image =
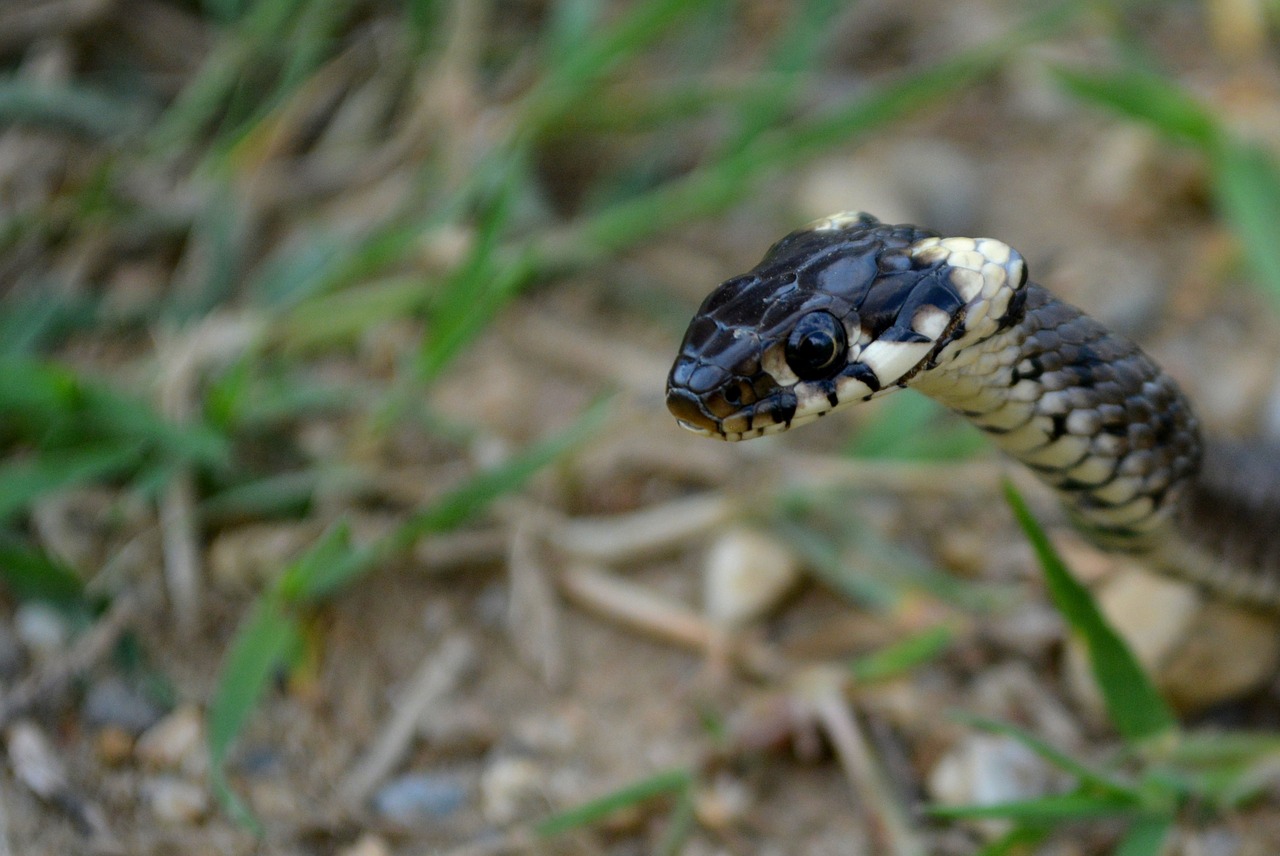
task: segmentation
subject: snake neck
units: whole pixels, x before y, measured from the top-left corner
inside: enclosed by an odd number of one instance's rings
[[[1202,453],[1198,422],[1186,398],[1172,379],[1136,346],[1033,283],[1029,283],[1023,318],[979,344],[939,355],[937,364],[913,378],[911,385],[969,419],[1007,453],[1021,462],[1056,491],[1076,523],[1096,542],[1109,549],[1148,553],[1156,546],[1186,495],[1193,490]]]

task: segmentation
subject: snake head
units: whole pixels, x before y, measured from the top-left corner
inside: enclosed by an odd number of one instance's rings
[[[778,241],[752,271],[722,283],[706,298],[688,328],[667,382],[667,406],[683,427],[703,435],[728,440],[749,439],[812,421],[836,409],[904,387],[923,370],[954,357],[964,345],[988,338],[1019,315],[1027,273],[1022,257],[1004,243],[991,239],[945,238],[910,225],[887,225],[866,214],[842,213],[818,220]]]

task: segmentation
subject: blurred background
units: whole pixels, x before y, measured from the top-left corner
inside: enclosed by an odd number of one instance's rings
[[[0,853],[443,854],[1272,853],[1280,831],[1275,739],[1216,754],[1222,776],[1179,779],[1156,809],[1106,776],[1135,774],[999,491],[1004,465],[973,431],[912,393],[889,398],[788,435],[728,446],[681,432],[663,406],[664,379],[688,318],[713,285],[752,266],[772,241],[809,220],[843,209],[1011,243],[1028,258],[1032,277],[1148,347],[1186,387],[1215,433],[1280,433],[1280,215],[1277,5],[1267,0],[860,0],[3,0],[0,4],[0,691]],[[1013,473],[1079,577],[1088,582],[1185,722],[1200,730],[1276,727],[1274,620],[1216,606],[1077,542],[1046,493]],[[1082,797],[1007,820],[954,819],[932,809],[1065,794],[1105,794],[1107,812]]]

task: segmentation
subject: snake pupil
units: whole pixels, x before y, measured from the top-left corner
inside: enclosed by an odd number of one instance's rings
[[[834,316],[826,312],[815,312],[801,318],[789,336],[785,350],[786,362],[793,372],[803,380],[813,380],[830,376],[841,366],[847,345],[844,328]]]

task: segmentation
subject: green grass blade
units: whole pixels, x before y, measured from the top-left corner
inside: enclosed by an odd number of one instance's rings
[[[859,657],[848,665],[855,680],[861,684],[891,679],[900,676],[925,663],[942,656],[953,642],[953,632],[944,626],[936,626],[925,630],[866,655]]]
[[[1166,77],[1135,69],[1103,73],[1081,72],[1063,67],[1057,67],[1051,70],[1059,83],[1075,97],[1103,106],[1128,118],[1146,123],[1168,136],[1208,149],[1222,135],[1214,115]]]
[[[667,829],[661,841],[655,849],[655,856],[681,856],[697,824],[696,804],[694,788],[690,786],[680,790],[677,799],[676,804],[670,815]]]
[[[946,806],[931,805],[925,809],[929,815],[942,819],[1007,819],[1029,825],[1053,824],[1103,818],[1141,815],[1141,808],[1135,801],[1073,793],[984,805]]]
[[[22,600],[39,600],[62,606],[71,606],[83,601],[85,592],[83,582],[74,570],[56,558],[41,550],[24,545],[8,534],[0,534],[0,577],[13,594]]]
[[[277,670],[301,643],[299,619],[286,608],[281,598],[269,594],[260,596],[237,630],[223,662],[208,714],[208,744],[210,756],[211,781],[215,794],[233,818],[250,827],[258,826],[248,809],[231,788],[225,777],[225,764],[231,745],[241,732],[270,684]]]
[[[376,549],[356,547],[351,543],[349,526],[342,520],[328,529],[302,556],[295,560],[280,578],[277,589],[286,601],[317,600],[328,596],[355,577],[371,568],[378,556]]]
[[[1254,275],[1274,300],[1280,301],[1280,172],[1270,154],[1257,146],[1226,140],[1212,150],[1210,160],[1213,170],[1214,190],[1220,211],[1240,240],[1245,258]]]
[[[684,16],[708,4],[711,0],[645,0],[628,7],[623,15],[603,29],[580,41],[567,52],[562,51],[549,57],[551,66],[539,85],[527,98],[524,119],[526,132],[536,132],[568,115],[578,103],[594,92],[603,75],[618,68],[670,29]],[[553,35],[560,36],[564,31],[557,30]],[[550,48],[558,47],[549,41]]]
[[[612,412],[612,398],[604,397],[593,403],[573,425],[550,438],[535,444],[513,459],[480,473],[434,502],[430,506],[401,525],[387,540],[383,550],[396,551],[406,549],[422,537],[447,531],[474,517],[497,497],[520,488],[538,471],[579,445],[602,428]]]
[[[98,481],[125,473],[136,467],[141,461],[140,449],[134,444],[110,443],[78,448],[55,450],[26,458],[10,460],[0,465],[0,524],[29,508],[30,504],[45,494],[77,485]]]
[[[842,0],[804,0],[792,10],[771,52],[768,65],[759,75],[765,85],[746,89],[738,105],[738,127],[725,152],[739,150],[760,134],[786,117],[793,108],[806,76],[821,57],[820,46],[831,36],[833,19],[849,5]]]
[[[758,185],[784,168],[794,166],[837,145],[846,145],[852,140],[966,87],[997,66],[990,50],[983,49],[915,73],[895,83],[879,87],[863,98],[822,117],[785,127],[724,158],[705,164],[683,177],[668,182],[644,194],[611,205],[584,218],[572,228],[573,237],[567,243],[598,253],[615,252],[682,222],[716,214],[755,191]]]
[[[1139,817],[1129,828],[1114,852],[1114,856],[1160,856],[1173,826],[1173,818],[1166,816]]]
[[[80,87],[39,83],[20,78],[0,77],[0,127],[15,124],[35,125],[65,130],[90,137],[108,138],[120,135],[139,126],[141,113],[136,106],[102,93]]]
[[[1137,786],[1098,771],[1075,759],[1028,732],[1013,725],[982,717],[960,714],[961,719],[972,726],[987,732],[1013,738],[1053,765],[1075,777],[1081,785],[1112,797],[1138,802],[1142,797]]]
[[[1039,826],[1027,826],[1019,825],[1004,835],[988,844],[978,851],[974,856],[1032,856],[1035,847],[1041,843],[1047,838],[1049,833],[1046,828]]]
[[[1011,482],[1004,483],[1005,497],[1036,555],[1043,571],[1051,598],[1074,632],[1084,643],[1095,679],[1099,686],[1112,722],[1123,737],[1130,743],[1142,743],[1171,735],[1176,730],[1176,719],[1124,642],[1104,618],[1089,593],[1071,574]]]
[[[284,575],[287,582],[282,590],[290,599],[317,600],[328,596],[382,561],[410,547],[421,538],[450,530],[474,518],[498,497],[521,488],[533,475],[580,444],[599,430],[611,412],[611,398],[602,398],[589,407],[573,425],[552,437],[531,446],[507,462],[477,474],[431,503],[427,508],[411,517],[382,540],[363,548],[353,547],[339,528],[331,529],[304,559]]]
[[[650,777],[631,784],[594,800],[552,815],[535,826],[535,833],[542,838],[549,838],[573,829],[600,821],[616,811],[663,795],[681,793],[692,787],[695,780],[693,772],[685,767],[658,773]]]
[[[45,447],[59,448],[105,441],[126,441],[142,448],[155,448],[172,457],[211,466],[224,464],[229,452],[229,443],[221,433],[202,423],[178,425],[163,418],[144,402],[115,391],[105,384],[82,377],[61,366],[23,357],[0,357],[0,416],[7,429],[32,442]]]

